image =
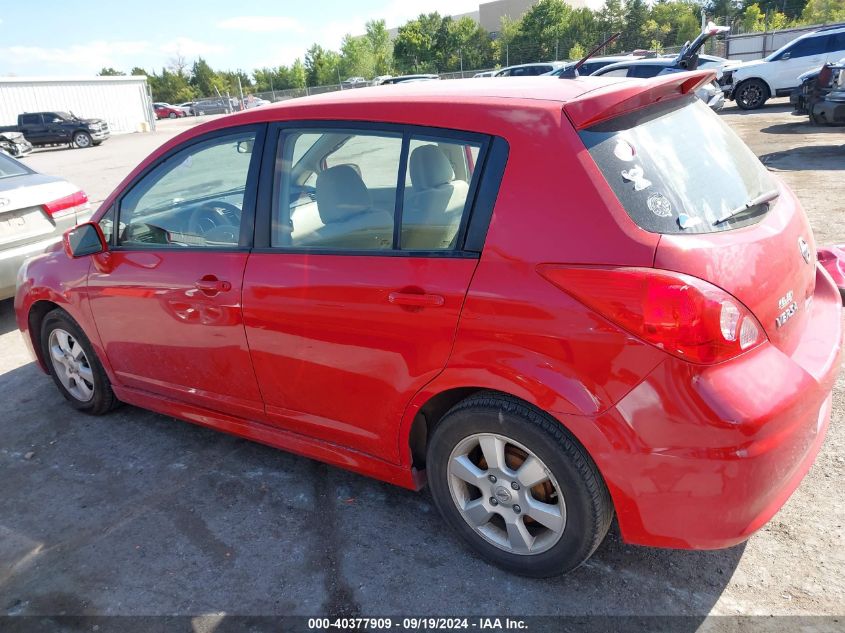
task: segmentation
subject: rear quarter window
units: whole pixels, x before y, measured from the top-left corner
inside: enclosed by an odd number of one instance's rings
[[[699,99],[690,97],[683,100],[657,106],[612,120],[582,131],[580,135],[590,154],[629,216],[643,229],[657,233],[707,233],[728,230],[758,222],[768,210],[768,202],[746,207],[747,203],[776,190],[775,182],[757,158],[733,131]],[[737,212],[728,220],[723,220],[731,212]]]

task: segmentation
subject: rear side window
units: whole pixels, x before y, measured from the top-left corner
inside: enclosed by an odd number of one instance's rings
[[[629,68],[628,77],[645,78],[649,78],[657,76],[666,66],[642,64],[640,65],[633,65]]]
[[[41,114],[26,114],[20,116],[20,121],[22,125],[36,125],[41,124]]]
[[[759,221],[768,209],[768,202],[755,202],[764,198],[771,198],[776,189],[775,183],[758,159],[730,128],[699,99],[692,97],[683,101],[681,106],[676,102],[618,118],[582,131],[580,135],[590,154],[630,217],[643,229],[657,233],[709,233],[745,226]]]
[[[4,178],[28,174],[31,173],[28,169],[18,162],[8,157],[4,154],[0,152],[0,178]]]
[[[818,36],[816,37],[809,37],[798,41],[781,55],[781,58],[788,58],[792,59],[827,54],[831,38],[828,36]]]

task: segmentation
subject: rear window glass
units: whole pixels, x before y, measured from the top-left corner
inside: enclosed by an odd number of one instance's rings
[[[618,118],[582,131],[581,138],[612,189],[632,219],[643,229],[657,233],[709,233],[745,226],[759,221],[768,209],[768,202],[776,188],[775,182],[754,154],[725,123],[697,98],[689,98],[680,108],[676,102]]]
[[[31,173],[26,167],[14,160],[5,156],[3,153],[0,153],[0,178],[10,177],[23,175]]]

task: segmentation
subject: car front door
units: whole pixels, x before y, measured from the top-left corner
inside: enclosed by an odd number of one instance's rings
[[[114,229],[106,226],[112,245],[108,253],[95,256],[88,283],[93,315],[109,361],[121,385],[251,419],[263,416],[263,405],[251,363],[241,314],[241,284],[251,242],[257,173],[265,125],[222,130],[201,136],[170,152],[126,188],[112,211],[118,218]]]
[[[262,185],[268,184],[266,218],[257,220],[256,246],[244,274],[244,322],[269,421],[281,428],[398,461],[397,425],[412,395],[441,371],[447,362],[465,295],[480,254],[465,249],[464,234],[488,145],[487,137],[472,134],[416,131],[388,126],[366,127],[320,123],[308,128],[283,127],[276,141],[268,141]]]
[[[55,113],[43,113],[43,121],[45,128],[44,137],[44,141],[48,143],[61,143],[70,141],[71,130],[69,130],[69,123],[62,117]]]

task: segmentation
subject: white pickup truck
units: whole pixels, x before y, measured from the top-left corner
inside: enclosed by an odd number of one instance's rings
[[[742,63],[732,68],[726,68],[719,82],[723,89],[727,98],[734,99],[739,107],[745,110],[759,109],[770,97],[788,96],[800,83],[798,76],[807,71],[820,67],[826,63],[838,60],[845,55],[845,23],[824,28],[800,36],[763,59]]]

